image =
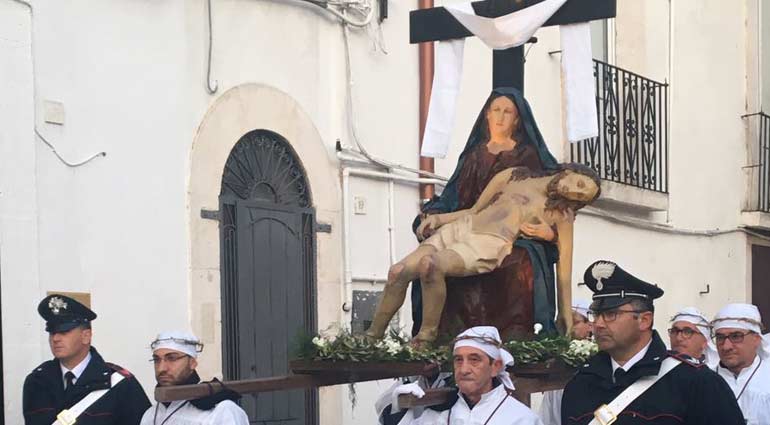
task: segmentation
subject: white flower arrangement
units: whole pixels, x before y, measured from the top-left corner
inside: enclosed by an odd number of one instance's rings
[[[569,345],[568,354],[573,356],[587,359],[594,355],[598,352],[598,345],[594,342],[590,340],[572,340]]]
[[[406,346],[402,344],[397,340],[391,337],[391,335],[387,335],[386,337],[376,343],[376,347],[382,349],[386,349],[387,353],[394,356],[397,355],[409,345],[407,344]]]

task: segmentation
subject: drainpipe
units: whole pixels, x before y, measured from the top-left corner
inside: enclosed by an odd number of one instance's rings
[[[424,42],[419,44],[419,122],[419,145],[421,149],[429,107],[434,69],[434,46],[433,42]],[[434,194],[434,184],[419,184],[419,190],[421,205],[430,200]],[[423,171],[434,172],[434,158],[419,156],[419,168]],[[434,0],[418,0],[418,9],[426,9],[434,7]]]

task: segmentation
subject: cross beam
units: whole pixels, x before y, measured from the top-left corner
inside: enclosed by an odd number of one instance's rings
[[[410,44],[465,38],[473,35],[443,7],[414,10],[410,12]],[[561,25],[616,17],[616,0],[568,0],[543,26]],[[524,50],[522,45],[508,49],[493,51],[493,87],[510,86],[523,90],[524,82]],[[539,3],[545,0],[484,0],[471,3],[476,15],[493,18],[505,15]]]
[[[410,11],[410,44],[470,37],[474,35],[463,26],[443,7],[415,10]],[[616,0],[569,0],[542,26],[552,26],[612,18],[616,16]],[[541,2],[544,0],[485,0],[471,3],[477,15],[492,18],[502,16]]]

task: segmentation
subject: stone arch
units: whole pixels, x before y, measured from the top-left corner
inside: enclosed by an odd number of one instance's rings
[[[191,327],[204,341],[208,347],[198,366],[203,376],[222,376],[221,325],[220,246],[218,221],[202,217],[202,210],[214,211],[218,209],[223,172],[227,159],[235,145],[244,135],[254,130],[266,130],[280,135],[287,140],[301,161],[309,182],[317,221],[332,225],[332,233],[318,233],[316,242],[317,322],[321,328],[341,317],[336,306],[341,305],[340,283],[341,279],[341,216],[340,207],[341,191],[336,163],[331,146],[325,145],[312,120],[291,96],[272,87],[259,84],[245,84],[230,89],[214,101],[203,118],[194,139],[191,152],[187,202],[190,245],[190,309]]]

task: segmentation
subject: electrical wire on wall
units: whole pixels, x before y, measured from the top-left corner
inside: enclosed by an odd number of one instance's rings
[[[346,98],[348,123],[353,140],[360,153],[367,159],[373,163],[386,169],[403,171],[446,181],[446,177],[430,172],[413,168],[383,160],[370,155],[358,138],[355,122],[355,118],[354,107],[355,103],[354,98],[354,88],[355,84],[351,53],[348,24],[342,23],[343,33],[343,39],[345,44],[346,70],[348,83],[347,94]]]
[[[37,82],[36,61],[34,35],[34,18],[35,14],[33,5],[29,2],[24,0],[12,0],[17,3],[21,4],[29,8],[30,12],[30,49],[31,55],[33,102],[34,107],[33,128],[34,133],[54,154],[64,165],[72,168],[76,168],[84,165],[99,157],[105,157],[107,153],[103,151],[92,155],[86,159],[76,162],[72,162],[67,160],[59,154],[54,145],[47,140],[40,132],[37,126],[38,115],[37,108],[38,95],[37,90]]]
[[[360,154],[372,163],[391,171],[401,171],[429,177],[446,181],[446,177],[433,173],[409,167],[374,157],[368,152],[359,139],[355,123],[354,81],[350,42],[350,27],[361,29],[373,25],[375,12],[374,2],[388,0],[296,0],[312,4],[337,17],[341,22],[345,47],[346,75],[348,84],[346,99],[346,112],[349,129],[355,146]],[[387,54],[384,44],[381,26],[378,21],[376,30],[369,27],[369,35],[373,42],[375,50]]]
[[[344,24],[359,28],[367,27],[372,22],[374,15],[374,9],[372,2],[377,0],[301,0],[312,4],[321,8],[340,19]],[[352,15],[347,14],[353,11]]]
[[[76,168],[86,164],[94,159],[98,157],[106,157],[107,153],[103,151],[92,155],[85,159],[78,162],[72,162],[68,161],[60,155],[56,149],[45,137],[41,135],[37,128],[35,128],[34,131],[37,136],[45,145],[49,147],[56,157],[65,165],[72,168]]]
[[[215,80],[212,87],[211,76],[212,55],[213,43],[212,15],[211,0],[207,0],[208,26],[208,57],[207,64],[206,87],[208,93],[213,95],[217,92],[218,88],[218,81]]]

